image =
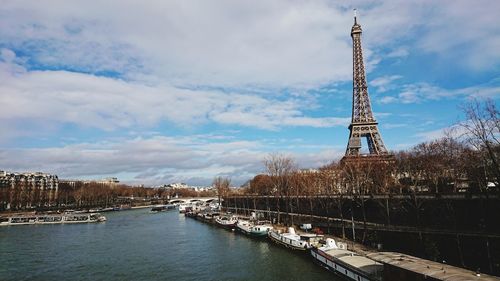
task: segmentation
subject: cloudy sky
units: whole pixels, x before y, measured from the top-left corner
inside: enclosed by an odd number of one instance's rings
[[[459,106],[471,98],[492,98],[497,104],[500,97],[500,1],[335,1],[235,0],[121,1],[16,1],[0,0],[0,170],[17,171],[41,171],[58,174],[62,178],[98,178],[114,176],[125,182],[151,185],[182,181],[194,185],[210,184],[214,176],[230,176],[235,184],[240,184],[263,170],[262,160],[272,151],[292,155],[303,168],[318,167],[342,156],[347,142],[352,100],[352,54],[350,32],[353,21],[353,8],[358,7],[358,19],[363,29],[363,43],[372,106],[386,146],[391,150],[406,149],[417,143],[439,137],[444,129],[463,118]]]

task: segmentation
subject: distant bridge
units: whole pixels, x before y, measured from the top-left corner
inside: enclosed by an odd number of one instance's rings
[[[217,197],[189,197],[187,198],[174,198],[169,200],[168,203],[172,204],[181,203],[194,203],[199,202],[210,203],[215,201],[219,201]]]

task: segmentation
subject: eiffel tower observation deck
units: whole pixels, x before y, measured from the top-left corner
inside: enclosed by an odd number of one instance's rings
[[[350,158],[357,158],[360,156],[373,156],[369,159],[387,159],[392,157],[388,152],[381,137],[378,127],[378,123],[374,118],[369,97],[365,71],[363,59],[363,55],[361,43],[361,36],[362,32],[361,25],[357,22],[356,9],[354,15],[354,24],[351,30],[351,35],[353,42],[353,94],[352,117],[351,123],[349,126],[350,134],[345,155],[343,160]],[[366,138],[368,147],[368,154],[362,154],[362,138]]]

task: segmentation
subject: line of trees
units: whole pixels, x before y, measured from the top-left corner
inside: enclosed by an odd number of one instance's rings
[[[30,185],[27,185],[23,183],[19,183],[12,187],[10,185],[6,187],[0,187],[0,210],[4,210],[8,207],[15,209],[29,208],[33,208],[46,205],[54,204],[57,200],[57,193],[55,189],[46,189],[36,188]]]
[[[59,182],[58,190],[52,189],[48,189],[44,190],[36,188],[28,188],[22,184],[5,187],[0,187],[0,211],[5,210],[14,210],[63,208],[110,207],[119,204],[130,204],[132,200],[126,198],[138,198],[143,200],[163,202],[168,199],[175,197],[206,197],[215,196],[216,192],[212,190],[202,191],[199,192],[189,188],[168,189],[162,187],[158,188],[154,188],[139,186],[117,185],[93,182],[66,182]]]

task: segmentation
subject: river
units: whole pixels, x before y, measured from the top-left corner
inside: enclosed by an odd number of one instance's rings
[[[257,240],[185,217],[176,211],[150,214],[148,208],[118,212],[106,213],[107,219],[105,223],[62,225],[37,225],[0,227],[0,280],[174,280],[178,281],[191,280],[256,280],[260,281],[283,280],[341,280],[317,265],[306,255],[289,250],[273,244],[265,240]]]

